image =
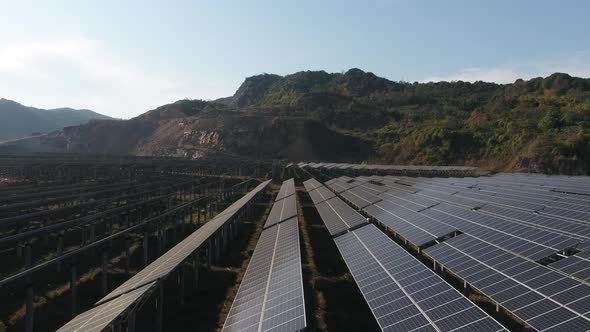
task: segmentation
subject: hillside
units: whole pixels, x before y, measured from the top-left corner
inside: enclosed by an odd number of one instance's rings
[[[545,78],[538,78],[506,84],[455,82],[423,83],[394,82],[357,69],[351,69],[345,73],[301,72],[285,76],[265,74],[247,78],[233,96],[213,101],[183,100],[154,109],[132,120],[121,122],[96,122],[77,127],[66,128],[58,133],[4,147],[5,151],[17,151],[26,147],[33,150],[102,153],[128,153],[140,155],[170,155],[197,158],[212,152],[222,152],[259,158],[314,159],[338,161],[363,161],[402,164],[451,165],[476,165],[495,170],[523,170],[553,173],[590,173],[590,80],[557,73]]]
[[[2,98],[0,101],[0,141],[22,138],[34,134],[46,133],[63,128],[63,127],[83,124],[92,119],[98,119],[103,120],[112,118],[94,112],[89,110],[80,110],[68,108],[63,108],[44,110],[31,107],[27,107],[16,102]]]

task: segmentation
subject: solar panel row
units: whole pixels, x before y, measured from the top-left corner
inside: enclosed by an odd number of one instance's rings
[[[313,190],[323,186],[319,181],[314,178],[312,178],[308,180],[304,182],[303,182],[305,189],[309,192],[313,191]]]
[[[310,192],[309,193],[309,194],[314,204],[318,204],[322,202],[332,198],[336,196],[332,191],[323,186],[322,187],[316,188],[317,189]]]
[[[590,286],[540,265],[520,257],[468,235],[463,234],[424,250],[424,253],[498,303],[537,330],[542,331],[586,331],[590,329]]]
[[[264,190],[270,181],[265,181],[241,198],[189,236],[127,281],[97,302],[95,307],[75,317],[60,329],[60,331],[101,331],[127,310],[132,305],[147,294],[158,281],[166,276],[230,219],[237,214],[258,194]]]
[[[319,213],[335,242],[382,330],[387,331],[505,331],[503,327],[427,268],[420,262],[371,224],[366,224],[365,218],[337,197],[315,205]],[[367,192],[361,190],[356,192],[360,196]],[[367,198],[375,195],[368,193]]]
[[[347,265],[383,331],[506,331],[503,327],[411,255],[390,239],[373,225],[367,225],[335,238],[336,243]]]
[[[139,272],[99,301],[97,303],[102,303],[152,281],[160,279],[167,275],[206,241],[237,213],[248,202],[257,194],[265,188],[270,181],[265,181],[253,190],[212,219],[164,254]]]
[[[374,195],[384,200],[370,205],[365,201],[363,210],[417,246],[422,246],[438,238],[441,232],[465,232],[494,243],[500,243],[507,249],[535,260],[540,260],[562,250],[576,246],[584,238],[579,231],[588,227],[579,223],[537,214],[533,215],[529,212],[493,202],[495,195],[485,195],[477,196],[458,187],[449,189],[441,185],[442,182],[456,183],[455,179],[432,179],[412,178],[405,181],[408,185],[386,183],[382,187],[391,189]],[[421,213],[405,217],[399,215],[403,213],[408,214],[407,210]],[[351,189],[340,193],[344,197],[352,197]],[[491,214],[491,210],[504,211],[504,215]],[[362,186],[354,189],[358,192],[366,190]],[[523,220],[523,216],[531,215],[529,220]],[[492,196],[492,200],[482,201],[482,196],[486,199]],[[529,222],[531,218],[537,223]]]
[[[265,223],[264,228],[267,228],[289,219],[297,215],[296,200],[296,195],[290,195],[274,204]]]
[[[152,282],[145,285],[106,303],[97,306],[77,316],[57,331],[60,332],[76,332],[80,331],[89,332],[98,332],[103,331],[119,316],[123,313],[133,304],[143,297],[155,286],[155,282]]]
[[[590,251],[584,251],[580,253],[563,259],[562,259],[551,264],[549,266],[556,269],[561,271],[571,276],[584,281],[590,282]]]
[[[528,263],[527,270],[519,271],[536,282],[536,287],[549,286],[553,289],[558,289],[557,294],[571,295],[574,290],[579,292],[580,297],[564,299],[559,303],[552,299],[542,301],[534,295],[540,290],[530,285],[526,291],[517,287],[499,295],[484,293],[539,330],[563,331],[568,330],[589,330],[588,321],[590,314],[590,298],[582,281],[590,281],[590,261],[582,257],[590,254],[590,250],[558,261],[548,266],[563,272],[550,274],[551,269],[513,254],[517,254],[532,260],[540,260],[567,249],[582,246],[581,242],[586,241],[590,230],[587,224],[590,205],[588,201],[534,186],[505,188],[510,182],[498,183],[486,181],[486,185],[481,185],[477,179],[443,179],[403,178],[399,181],[384,177],[372,176],[372,184],[379,183],[389,190],[379,192],[364,188],[366,185],[338,192],[359,209],[359,204],[350,199],[352,190],[371,193],[383,200],[363,206],[364,211],[400,235],[418,246],[425,245],[447,234],[459,231],[465,233],[442,243],[452,243],[467,236],[480,243],[471,249],[480,252],[491,252],[489,259],[499,255],[497,249]],[[473,262],[468,263],[464,261],[463,266],[470,271],[468,282],[485,282],[498,283],[498,291],[505,290],[511,279],[502,274],[495,274],[488,270],[477,270]],[[338,188],[339,180],[335,179],[331,185]],[[439,233],[433,231],[442,225]],[[492,252],[489,245],[497,250]],[[527,195],[532,189],[534,194]]]
[[[350,229],[367,223],[367,220],[361,215],[338,197],[334,197],[316,205],[316,207],[329,232],[333,236],[345,232]]]
[[[407,170],[430,171],[473,171],[478,169],[476,167],[462,166],[425,166],[403,165],[392,165],[360,164],[325,163],[320,163],[310,162],[311,163],[301,162],[296,165],[301,168],[312,168],[316,169],[321,168],[330,169],[335,168],[343,170],[346,169],[352,169],[359,170],[363,169],[370,170],[397,170],[402,171]]]
[[[287,197],[295,194],[295,186],[294,179],[293,178],[286,180],[283,182],[275,201],[279,201]]]
[[[223,331],[298,331],[304,329],[306,325],[298,227],[298,221],[296,216],[288,220],[264,230],[261,235],[224,325]]]

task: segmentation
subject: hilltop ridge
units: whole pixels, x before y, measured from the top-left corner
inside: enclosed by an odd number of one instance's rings
[[[355,68],[342,73],[328,73],[324,71],[305,71],[287,75],[262,74],[246,78],[233,96],[210,101],[196,100],[180,100],[149,111],[133,119],[119,123],[92,123],[79,127],[67,128],[57,134],[21,144],[20,147],[64,150],[63,138],[70,139],[69,149],[78,152],[177,156],[197,158],[212,152],[221,152],[257,158],[314,159],[337,161],[369,161],[385,163],[439,165],[476,165],[495,170],[523,170],[556,173],[590,173],[590,80],[559,73],[543,78],[516,81],[510,84],[455,82],[420,83],[395,82]],[[126,143],[113,150],[111,140],[121,140]],[[108,137],[102,131],[110,131],[112,138]]]

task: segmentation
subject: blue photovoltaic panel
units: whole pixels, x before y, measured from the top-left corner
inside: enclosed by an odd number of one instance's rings
[[[286,332],[303,330],[306,326],[300,250],[297,217],[263,231],[258,242],[224,325],[222,331],[269,331]]]
[[[370,308],[383,331],[506,331],[502,326],[454,289],[423,264],[389,238],[373,225],[367,225],[335,238],[338,248]]]
[[[590,330],[590,321],[587,317],[590,312],[590,285],[581,282],[554,271],[549,268],[515,255],[492,245],[465,234],[463,234],[429,248],[425,249],[424,253],[456,275],[464,280],[534,328],[540,331],[567,331],[564,324],[572,320],[584,331]]]

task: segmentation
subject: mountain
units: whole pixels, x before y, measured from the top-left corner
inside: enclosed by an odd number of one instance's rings
[[[104,120],[112,118],[99,114],[89,110],[79,110],[68,108],[63,108],[44,110],[31,107],[27,107],[11,100],[4,99],[0,99],[0,141],[22,138],[23,137],[45,133],[60,129],[64,127],[83,124],[92,119]]]
[[[3,146],[0,152],[41,151],[176,156],[195,158],[218,152],[255,158],[277,158],[294,160],[361,161],[402,164],[447,165],[474,165],[493,170],[520,170],[553,173],[590,174],[590,80],[557,73],[547,77],[522,80],[509,84],[454,82],[422,83],[395,82],[358,69],[352,69],[344,73],[329,73],[322,71],[306,71],[284,76],[265,74],[247,78],[233,96],[211,101],[183,100],[159,107],[128,121],[99,121],[64,129],[56,133]]]

